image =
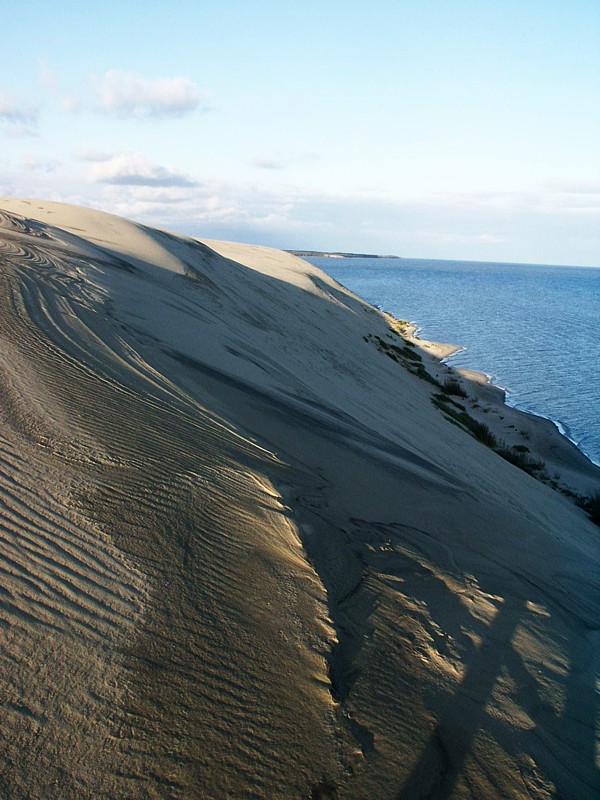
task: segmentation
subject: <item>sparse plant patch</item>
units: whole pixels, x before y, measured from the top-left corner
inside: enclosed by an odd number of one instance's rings
[[[378,336],[370,334],[364,337],[365,341],[374,341],[378,350],[394,360],[407,359],[411,361],[419,362],[423,361],[421,355],[413,351],[405,344],[401,346],[390,343]]]
[[[415,364],[413,363],[405,363],[406,368],[413,374],[425,381],[440,389],[442,388],[441,384],[436,379],[436,378],[429,374],[425,368],[422,363]]]
[[[401,335],[405,334],[405,329],[410,326],[410,322],[406,320],[396,319],[393,315],[388,312],[384,312],[386,318],[390,328],[394,333]]]
[[[581,506],[581,497],[571,490],[563,486],[559,487],[559,491],[566,496],[575,501],[576,505]]]
[[[443,389],[442,385],[436,378],[429,374],[422,362],[422,357],[419,353],[412,350],[406,345],[415,346],[410,342],[406,342],[401,346],[389,343],[377,335],[368,334],[363,336],[363,340],[368,343],[374,343],[379,351],[403,366],[410,372],[420,378],[435,386],[439,389]]]
[[[545,467],[545,463],[541,460],[535,459],[526,455],[523,451],[519,451],[514,448],[508,448],[502,447],[497,449],[498,454],[503,458],[531,475],[535,477],[544,478],[548,477]]]
[[[452,396],[468,398],[468,394],[456,377],[447,378],[443,384],[430,374],[423,364],[421,355],[409,349],[406,344],[414,346],[412,342],[406,342],[403,347],[389,342],[376,335],[369,334],[362,337],[366,343],[374,343],[379,351],[403,366],[411,373],[437,387],[441,392],[432,395],[431,401],[445,416],[448,421],[466,430],[478,440],[496,452],[503,458],[539,480],[549,481],[554,488],[560,488],[555,480],[551,480],[544,462],[526,455],[531,451],[526,445],[515,445],[509,448],[500,442],[488,426],[470,415],[464,405],[454,400]],[[483,413],[489,413],[490,407],[482,408],[478,402],[472,401],[471,408],[481,408]],[[527,440],[531,437],[527,430],[520,430],[520,435]],[[600,498],[596,501],[584,500],[590,504],[597,502],[600,507]]]
[[[470,432],[473,436],[496,452],[503,458],[531,475],[541,480],[550,480],[545,463],[541,460],[528,456],[529,448],[524,445],[517,445],[509,448],[499,441],[487,425],[475,419],[467,413],[465,407],[443,394],[434,394],[431,402],[444,413],[449,421],[459,424]]]
[[[445,394],[458,396],[463,398],[467,398],[468,394],[463,387],[459,381],[459,380],[454,377],[445,379],[443,386],[443,390]]]
[[[592,522],[593,522],[600,527],[600,494],[597,493],[591,497],[585,498],[581,498],[578,503],[588,514]]]
[[[473,420],[470,428],[476,438],[491,448],[495,448],[498,443],[495,436],[486,424],[469,418]]]
[[[445,394],[439,393],[432,396],[440,403],[449,403],[463,411],[467,411],[464,405],[454,400],[450,397]]]
[[[494,448],[498,445],[498,441],[488,426],[475,419],[467,413],[463,406],[456,404],[443,395],[433,395],[432,400],[433,404],[441,410],[449,417],[462,425],[477,439],[489,447]],[[463,410],[455,410],[456,405]]]

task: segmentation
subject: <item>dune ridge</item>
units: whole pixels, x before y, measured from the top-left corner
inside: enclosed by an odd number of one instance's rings
[[[598,529],[567,498],[508,463],[449,420],[430,402],[435,388],[414,370],[417,363],[440,380],[448,370],[420,344],[393,331],[386,317],[305,261],[269,248],[189,239],[88,209],[32,200],[1,200],[0,205],[0,504],[2,670],[0,790],[10,798],[182,797],[415,798],[594,797],[599,787],[596,683],[600,602]],[[567,487],[589,491],[600,485],[597,469],[560,448],[551,450]],[[496,398],[469,382],[505,428]]]

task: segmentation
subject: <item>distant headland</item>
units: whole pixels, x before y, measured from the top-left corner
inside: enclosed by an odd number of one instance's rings
[[[299,257],[317,257],[340,258],[372,258],[398,259],[401,257],[394,255],[382,255],[359,253],[335,252],[329,252],[306,250],[287,250],[286,252]]]

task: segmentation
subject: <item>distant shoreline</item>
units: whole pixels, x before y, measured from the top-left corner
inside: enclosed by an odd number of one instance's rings
[[[314,257],[337,258],[360,258],[383,259],[400,259],[400,257],[395,255],[382,255],[359,253],[335,252],[331,252],[304,250],[286,250],[286,252],[299,257]]]

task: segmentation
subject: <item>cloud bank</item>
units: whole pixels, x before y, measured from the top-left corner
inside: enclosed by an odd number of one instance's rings
[[[196,84],[184,77],[162,78],[152,81],[134,73],[113,69],[105,73],[96,83],[96,92],[99,110],[107,114],[123,118],[154,118],[180,116],[196,109],[200,103],[200,97]]]
[[[0,123],[4,123],[4,132],[11,137],[15,137],[38,136],[36,128],[39,114],[39,110],[36,106],[26,103],[16,96],[0,93]]]
[[[36,122],[38,117],[38,109],[34,106],[25,103],[18,98],[13,96],[5,95],[0,94],[0,119],[10,123],[21,123],[26,124]]]
[[[31,171],[35,171],[52,172],[59,166],[60,162],[56,159],[39,155],[34,153],[25,153],[21,156],[20,165],[24,168]]]
[[[84,160],[90,160],[96,163],[90,170],[90,176],[93,182],[124,186],[171,187],[193,187],[199,184],[181,172],[154,164],[139,153],[124,153],[108,157],[104,157],[100,154],[89,152],[83,155]]]

